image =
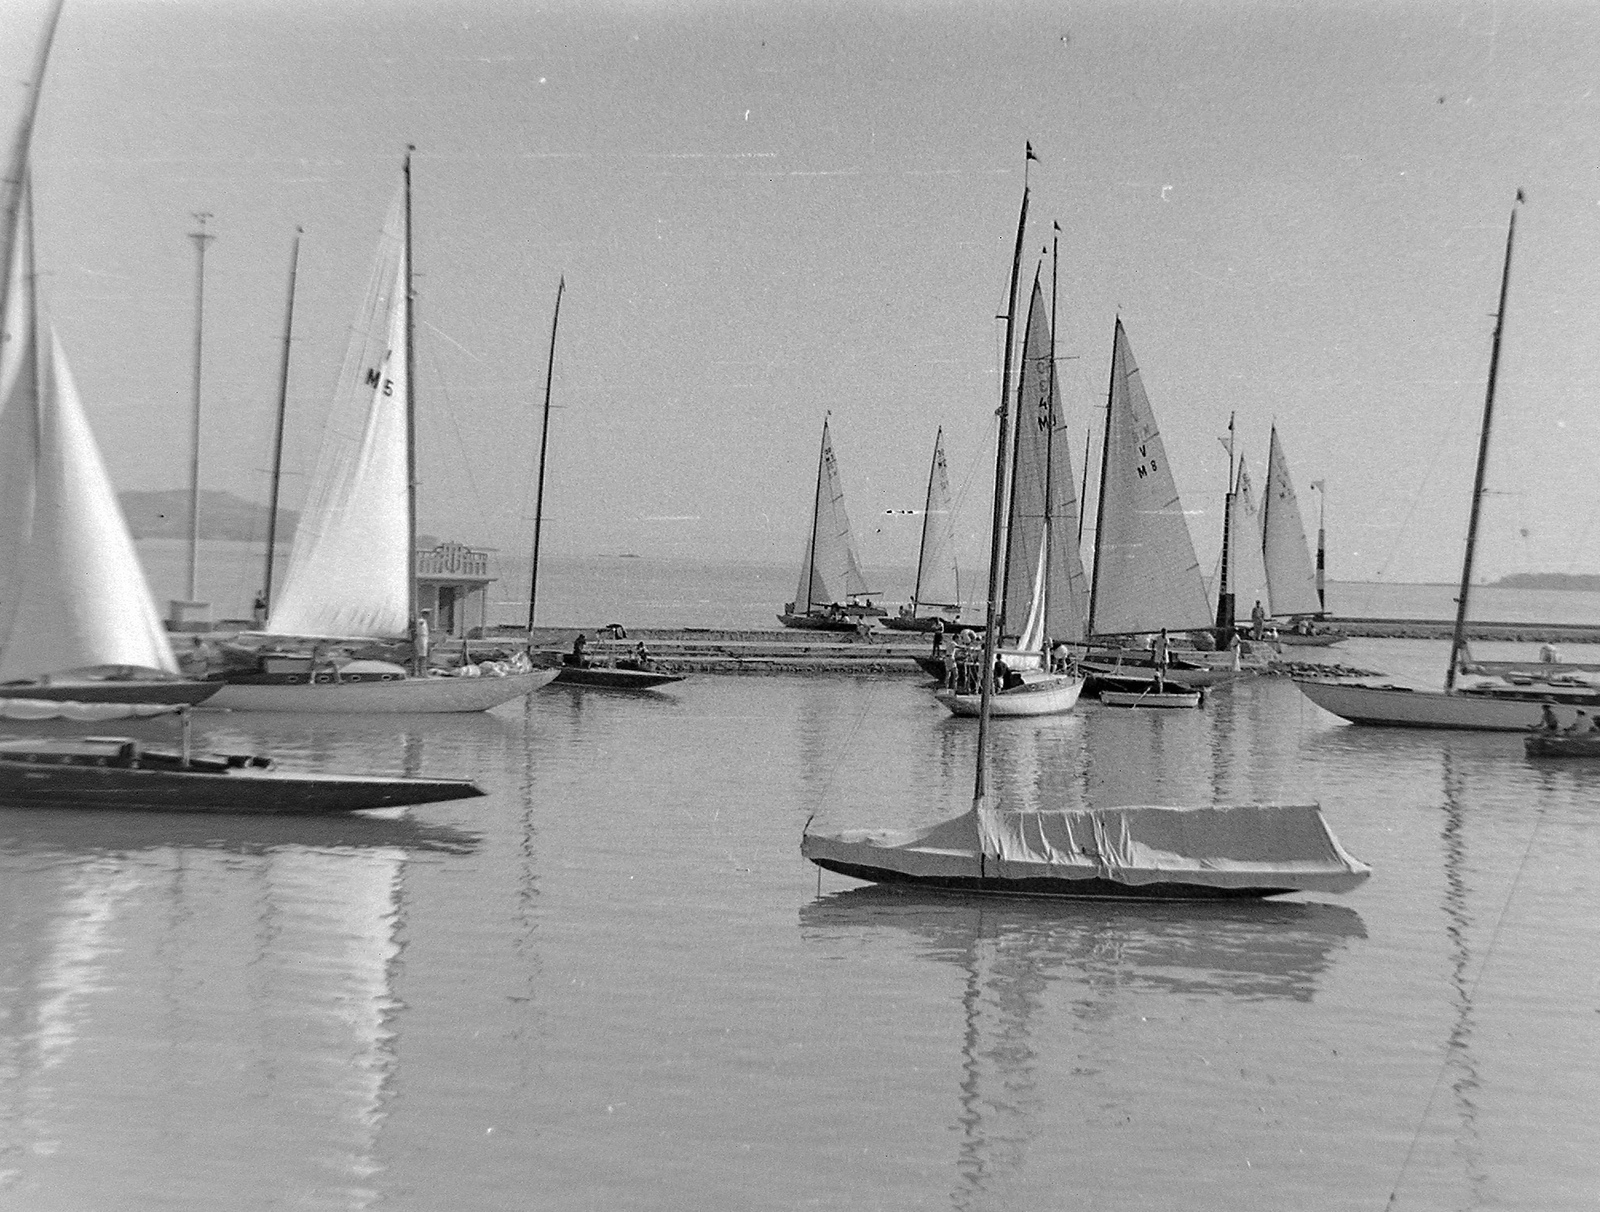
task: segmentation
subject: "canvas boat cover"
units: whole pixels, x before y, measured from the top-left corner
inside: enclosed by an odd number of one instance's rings
[[[985,878],[986,882],[1099,879],[1130,886],[1178,884],[1222,891],[1249,889],[1342,892],[1355,888],[1370,875],[1370,868],[1347,853],[1333,835],[1316,804],[1243,804],[1194,807],[1142,806],[1046,811],[1010,811],[982,805],[958,817],[915,832],[853,831],[830,836],[806,833],[802,842],[802,856],[820,863],[826,860],[879,871],[906,882]]]

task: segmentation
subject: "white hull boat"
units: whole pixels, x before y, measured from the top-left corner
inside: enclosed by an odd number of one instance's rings
[[[402,677],[380,680],[253,683],[232,681],[205,702],[202,709],[273,712],[408,714],[480,712],[523,697],[555,679],[556,669],[538,669],[499,676],[465,677],[450,676]]]
[[[1600,696],[1595,693],[1527,693],[1510,689],[1467,689],[1449,692],[1401,686],[1295,679],[1300,691],[1319,707],[1354,724],[1400,727],[1522,732],[1539,725],[1544,700],[1548,699],[1562,727],[1570,726],[1579,707],[1592,712],[1600,709]]]
[[[1028,671],[1022,674],[1022,684],[992,694],[989,706],[990,715],[996,717],[1033,717],[1065,713],[1073,709],[1080,697],[1085,681],[1081,676]],[[980,713],[982,696],[977,693],[963,694],[947,687],[935,691],[935,698],[955,716],[976,718]]]
[[[1099,696],[1100,702],[1110,706],[1164,708],[1195,708],[1201,705],[1203,694],[1199,691],[1180,691],[1176,690],[1158,691],[1153,689],[1146,691],[1132,691],[1102,690]]]

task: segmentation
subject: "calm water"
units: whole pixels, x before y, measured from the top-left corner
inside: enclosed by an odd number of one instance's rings
[[[1600,1197],[1600,933],[1600,767],[1528,763],[1515,736],[1409,734],[1338,726],[1283,681],[1258,679],[1218,693],[1203,711],[1161,715],[1085,705],[1078,715],[996,728],[1000,790],[1013,802],[1051,804],[1318,798],[1347,847],[1377,871],[1355,895],[1219,908],[1057,906],[884,895],[802,865],[797,840],[808,816],[832,827],[914,824],[962,809],[970,792],[973,727],[947,718],[912,679],[698,677],[654,697],[549,690],[484,716],[402,721],[213,716],[203,726],[213,743],[274,749],[294,765],[474,775],[488,798],[420,808],[399,821],[282,822],[0,812],[0,1207],[41,1212],[109,1208],[796,1209],[1592,1209]],[[1368,641],[1390,665],[1443,666],[1443,644]]]

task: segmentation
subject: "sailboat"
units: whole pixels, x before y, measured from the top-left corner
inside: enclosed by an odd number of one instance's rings
[[[208,705],[254,711],[419,713],[481,711],[523,696],[554,678],[554,669],[465,666],[458,672],[481,676],[431,676],[426,669],[426,624],[417,613],[412,296],[410,198],[411,156],[407,153],[403,186],[385,224],[373,276],[351,337],[319,463],[292,548],[282,593],[273,603],[262,634],[273,642],[311,643],[310,653],[264,654],[252,669],[216,675],[224,684]],[[330,661],[322,653],[338,644],[410,641],[411,668],[383,660]]]
[[[1157,681],[1158,670],[1149,650],[1122,647],[1130,637],[1212,629],[1213,619],[1202,574],[1157,423],[1120,316],[1115,324],[1097,515],[1098,519],[1085,641],[1100,648],[1081,661],[1095,687],[1142,691]],[[1186,690],[1234,678],[1235,670],[1213,668],[1197,660],[1169,660],[1163,680]]]
[[[803,557],[796,596],[778,617],[783,626],[800,629],[854,631],[862,621],[883,617],[888,611],[872,603],[865,579],[862,574],[845,505],[841,480],[825,417],[822,434],[810,531]]]
[[[1561,726],[1570,725],[1579,707],[1590,712],[1600,707],[1600,691],[1585,685],[1539,683],[1517,684],[1493,679],[1457,686],[1457,673],[1466,650],[1466,624],[1472,585],[1472,571],[1485,483],[1497,376],[1508,294],[1517,211],[1523,199],[1519,190],[1509,223],[1478,450],[1474,486],[1453,632],[1443,691],[1387,683],[1298,677],[1294,680],[1304,695],[1319,707],[1356,724],[1471,730],[1523,731],[1540,726],[1543,705],[1551,705]]]
[[[967,813],[910,833],[854,830],[836,834],[812,833],[809,820],[801,837],[801,855],[823,869],[866,881],[946,892],[1104,899],[1209,899],[1267,896],[1302,890],[1344,892],[1362,883],[1371,870],[1342,850],[1315,805],[1153,806],[1046,810],[1006,807],[989,797],[987,763],[990,721],[998,694],[990,677],[981,678],[973,800]],[[1025,184],[1008,300],[1007,342],[1005,346],[983,656],[985,668],[992,667],[999,645],[1006,489],[1010,340],[1028,199]]]
[[[215,686],[183,677],[142,571],[133,542],[90,429],[60,340],[43,320],[37,294],[29,148],[38,87],[17,133],[5,177],[10,194],[0,235],[5,277],[0,287],[0,714],[32,719],[54,714],[75,718],[106,718],[147,706],[197,703],[214,693]],[[55,21],[53,17],[39,57],[35,80],[41,80]]]
[[[1047,316],[1038,272],[1034,280],[1018,378],[1016,434],[1009,442],[1009,402],[1017,284],[1027,208],[1025,192],[1008,295],[991,539],[990,611],[983,645],[954,649],[954,682],[937,688],[934,697],[956,716],[977,716],[983,709],[1001,716],[1045,716],[1073,710],[1086,682],[1076,669],[1052,669],[1051,651],[1054,644],[1082,638],[1084,576],[1077,550],[1076,500],[1064,440],[1057,451],[1055,437],[1060,428],[1052,325]]]
[[[953,501],[943,443],[941,426],[936,435],[926,494],[917,573],[912,600],[894,615],[883,618],[884,627],[902,631],[930,631],[958,625],[961,606],[953,527]]]
[[[595,665],[579,656],[574,662],[560,664],[553,681],[560,685],[622,690],[648,689],[683,680],[682,676],[644,667],[642,659],[636,658],[627,664],[618,663]],[[534,538],[531,560],[528,625],[530,640],[535,624],[544,488],[553,380],[555,346],[564,281],[564,276],[559,280],[552,320],[541,431],[539,468],[536,488]],[[558,661],[562,659],[557,653],[549,659]],[[643,653],[642,643],[636,651]]]
[[[1269,610],[1273,618],[1297,620],[1292,626],[1278,628],[1278,642],[1285,645],[1328,646],[1342,641],[1342,633],[1320,629],[1311,620],[1325,615],[1317,571],[1311,559],[1286,454],[1274,424],[1271,431],[1267,486],[1262,508],[1262,546]]]

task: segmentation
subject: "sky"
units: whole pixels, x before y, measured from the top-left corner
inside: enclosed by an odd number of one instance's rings
[[[292,242],[302,227],[286,429],[285,505],[297,505],[406,147],[413,144],[421,529],[477,545],[526,549],[555,285],[566,277],[556,352],[544,530],[547,551],[795,563],[804,548],[823,417],[829,423],[864,564],[913,566],[934,430],[944,426],[967,567],[983,562],[1003,314],[1028,141],[1033,144],[1026,278],[1060,223],[1058,353],[1070,425],[1097,451],[1115,318],[1121,315],[1160,425],[1204,570],[1219,551],[1229,417],[1258,486],[1275,422],[1312,532],[1325,481],[1330,576],[1342,580],[1451,581],[1459,575],[1507,222],[1522,190],[1478,572],[1599,571],[1600,342],[1600,6],[1584,3],[965,3],[427,0],[67,0],[44,84],[33,154],[41,288],[119,489],[187,487],[196,297],[195,213],[208,213],[202,358],[201,484],[265,502]],[[16,119],[47,3],[0,0],[0,122]]]

